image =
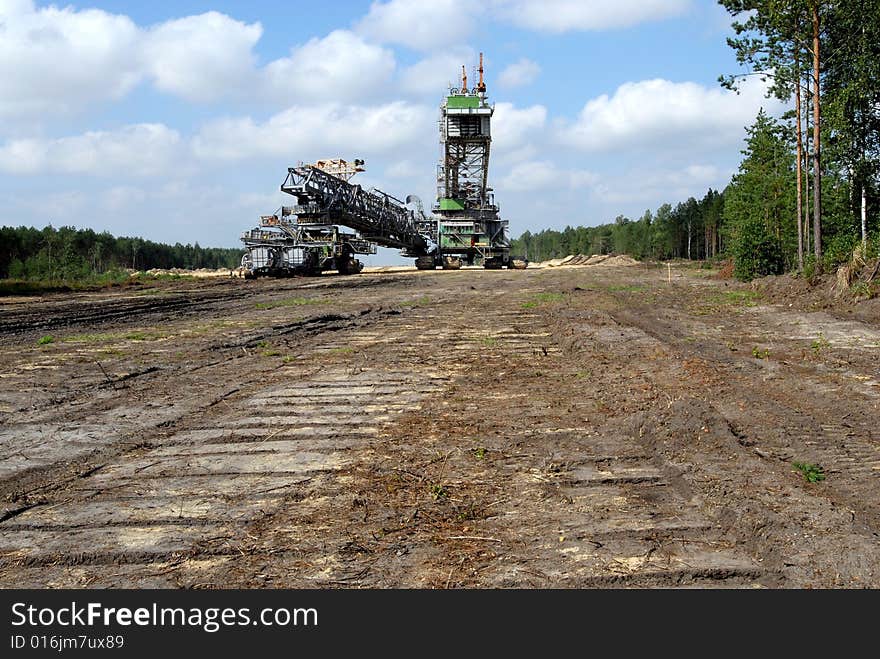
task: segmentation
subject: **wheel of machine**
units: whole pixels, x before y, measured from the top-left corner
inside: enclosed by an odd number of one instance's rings
[[[462,262],[460,258],[454,257],[444,257],[442,264],[442,268],[445,270],[458,270],[462,267]]]
[[[249,252],[246,252],[242,257],[240,264],[241,271],[245,279],[255,279],[255,274],[253,270],[253,265],[251,257]]]
[[[344,258],[346,259],[341,259],[338,265],[338,272],[343,275],[359,274],[363,269],[363,265],[359,260],[352,258]]]
[[[510,269],[523,270],[528,267],[528,262],[524,259],[510,259],[508,267]]]
[[[437,267],[433,256],[421,256],[416,259],[415,265],[418,270],[433,270]]]
[[[491,258],[484,261],[484,268],[486,269],[497,270],[502,268],[502,261],[497,258]]]

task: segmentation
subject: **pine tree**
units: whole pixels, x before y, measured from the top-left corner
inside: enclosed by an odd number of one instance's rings
[[[784,246],[792,241],[792,228],[789,210],[792,204],[794,158],[783,127],[761,110],[755,122],[747,131],[746,147],[743,151],[744,159],[725,193],[724,220],[728,228],[737,277],[744,280],[769,274],[779,274],[785,269]]]

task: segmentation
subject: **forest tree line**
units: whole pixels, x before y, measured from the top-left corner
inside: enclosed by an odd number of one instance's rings
[[[115,237],[108,232],[98,233],[90,229],[48,226],[42,229],[26,227],[0,227],[0,278],[41,281],[68,282],[83,281],[108,272],[126,269],[139,270],[181,268],[235,268],[240,264],[241,250],[236,248],[204,248],[197,243],[168,245],[138,238]]]
[[[723,215],[723,194],[710,189],[701,200],[691,198],[674,206],[668,203],[662,205],[655,211],[648,210],[636,220],[620,215],[611,223],[588,227],[566,227],[561,231],[549,229],[534,233],[527,231],[512,241],[512,253],[536,262],[573,254],[628,254],[636,258],[662,260],[674,258],[704,259],[713,257],[724,251]]]
[[[735,36],[727,40],[747,74],[719,77],[722,85],[735,90],[745,77],[755,75],[770,81],[770,95],[791,105],[793,109],[778,120],[761,111],[747,133],[739,170],[721,193],[710,190],[702,200],[689,199],[672,207],[668,203],[636,220],[620,216],[612,223],[591,227],[567,227],[562,231],[526,232],[514,241],[514,251],[539,261],[572,253],[627,253],[639,258],[706,258],[721,254],[734,258],[736,276],[742,279],[788,271],[823,272],[848,259],[860,248],[865,257],[877,255],[880,230],[880,15],[880,0],[719,0],[732,17]]]

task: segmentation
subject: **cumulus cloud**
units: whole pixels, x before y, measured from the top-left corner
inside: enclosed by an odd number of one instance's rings
[[[385,168],[384,175],[389,178],[402,179],[413,178],[421,173],[425,168],[425,163],[416,163],[410,159],[404,159],[392,163]]]
[[[460,86],[460,73],[462,65],[468,66],[476,60],[475,52],[471,48],[463,47],[455,47],[431,55],[404,69],[401,73],[401,87],[406,93],[422,96],[440,97],[445,93],[449,85]]]
[[[144,75],[137,51],[140,35],[138,28],[128,17],[115,15],[94,9],[80,11],[52,6],[36,10],[32,2],[4,2],[0,8],[0,117],[15,117],[72,111],[93,101],[119,98],[132,89]]]
[[[673,82],[661,79],[622,84],[612,96],[602,95],[586,103],[576,121],[562,124],[556,134],[559,141],[587,151],[603,151],[649,145],[662,145],[671,149],[704,149],[735,144],[741,140],[743,127],[752,124],[761,106],[777,113],[782,107],[779,102],[765,98],[766,83],[752,79],[742,87],[740,94],[715,87],[708,88],[693,82]]]
[[[166,21],[148,28],[140,28],[129,17],[92,9],[83,10],[34,7],[33,3],[17,0],[0,6],[0,118],[44,117],[76,111],[93,104],[121,98],[142,82],[151,82],[159,91],[201,104],[226,99],[264,99],[282,104],[362,100],[387,89],[396,65],[393,52],[346,30],[337,30],[291,49],[290,55],[259,68],[254,50],[264,31],[259,23],[245,23],[215,11]]]
[[[288,156],[295,153],[298,159],[308,160],[327,156],[362,157],[369,153],[388,153],[434,136],[426,129],[435,125],[435,108],[398,101],[376,106],[345,105],[334,103],[308,107],[292,107],[273,116],[264,122],[256,122],[251,117],[223,119],[211,122],[203,127],[193,141],[194,153],[201,159],[236,160],[265,156]]]
[[[186,156],[180,136],[177,132],[161,124],[137,124],[114,131],[91,131],[82,135],[50,139],[27,139],[11,140],[0,147],[0,170],[8,174],[20,175],[62,173],[120,177],[133,176],[153,176],[173,172],[184,167]]]
[[[494,20],[513,24],[527,30],[555,33],[574,31],[593,31],[622,28],[679,15],[691,7],[693,0],[618,0],[612,3],[601,0],[486,0],[482,2],[459,0],[389,0],[373,2],[367,15],[356,24],[356,31],[372,39],[385,43],[399,44],[418,50],[429,50],[466,41],[472,34],[478,21]]]
[[[527,85],[532,83],[538,76],[541,70],[540,66],[536,63],[526,58],[522,58],[516,62],[506,67],[498,76],[498,83],[501,88],[513,88]]]
[[[508,102],[500,102],[495,105],[495,111],[492,124],[493,156],[496,162],[502,163],[529,158],[535,150],[531,142],[542,139],[547,119],[547,109],[542,105],[536,105],[521,109]]]
[[[391,0],[387,2],[373,2],[367,15],[356,24],[356,31],[372,39],[386,43],[400,44],[416,50],[430,50],[437,47],[465,42],[474,29],[474,16],[480,9],[478,3],[461,0]]]
[[[701,198],[709,188],[722,189],[730,178],[732,171],[725,170],[713,164],[696,163],[678,168],[661,167],[651,168],[634,168],[624,176],[613,177],[605,177],[595,189],[596,197],[602,202],[620,208],[625,205],[644,204],[656,207],[665,202],[674,203],[692,197]],[[634,180],[640,183],[636,186],[632,185]]]
[[[112,213],[116,213],[123,212],[135,205],[143,204],[147,198],[147,193],[142,189],[138,187],[127,185],[118,185],[105,190],[100,193],[98,199],[100,205],[103,209]]]
[[[248,25],[212,10],[206,13],[165,22],[143,34],[141,52],[145,69],[153,79],[157,88],[192,101],[209,101],[235,93],[248,83],[254,71],[255,58],[252,49],[262,36],[262,26],[258,23]]]
[[[271,97],[287,103],[362,100],[386,90],[396,66],[394,55],[390,50],[365,42],[361,37],[347,30],[337,30],[322,38],[314,38],[303,45],[292,49],[289,57],[276,60],[268,64],[263,74],[268,93]]]
[[[541,190],[586,188],[596,185],[600,180],[598,175],[587,170],[562,168],[547,160],[520,163],[514,166],[508,174],[501,181],[498,189],[505,190],[528,192]]]
[[[604,0],[497,0],[493,5],[499,18],[526,29],[556,33],[572,31],[594,31],[629,27],[640,23],[658,20],[681,14],[691,6],[691,0],[617,0],[611,3]]]

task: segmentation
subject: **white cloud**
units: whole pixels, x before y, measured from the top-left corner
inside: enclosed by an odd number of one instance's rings
[[[356,24],[356,31],[368,37],[384,43],[400,44],[418,50],[429,50],[438,47],[461,43],[467,40],[474,28],[474,15],[480,8],[477,3],[460,0],[391,0],[387,2],[372,2],[368,14]]]
[[[599,151],[661,145],[672,150],[705,150],[738,143],[742,139],[742,128],[752,124],[761,106],[775,113],[783,106],[778,102],[764,97],[766,84],[753,79],[742,86],[741,94],[715,87],[710,88],[691,82],[676,83],[661,79],[622,84],[612,96],[604,95],[587,102],[575,122],[561,124],[557,135],[558,141],[589,151]]]
[[[569,169],[561,168],[549,161],[533,161],[516,164],[511,170],[501,181],[498,189],[507,191],[528,192],[540,190],[550,190],[587,188],[596,185],[600,180],[598,175],[587,170]]]
[[[356,24],[356,31],[379,42],[400,44],[418,50],[427,51],[465,42],[470,38],[478,22],[492,20],[510,23],[527,30],[555,33],[625,28],[645,22],[660,20],[681,14],[691,7],[693,0],[618,0],[612,3],[602,0],[468,0],[388,0],[373,2],[367,15]]]
[[[82,110],[92,104],[120,99],[141,82],[150,82],[159,90],[195,103],[212,102],[227,98],[302,105],[329,101],[366,100],[387,90],[397,64],[391,50],[367,42],[350,31],[338,30],[291,49],[290,55],[258,68],[255,48],[263,33],[260,23],[247,24],[215,11],[169,20],[149,28],[140,28],[128,17],[98,10],[48,7],[36,9],[30,2],[4,3],[0,11],[0,118],[14,118],[19,122]]]
[[[138,187],[123,185],[109,188],[101,193],[99,198],[101,207],[110,212],[123,212],[130,209],[135,205],[140,205],[147,199],[147,195],[145,191]]]
[[[264,156],[290,157],[294,153],[297,159],[308,160],[324,157],[363,157],[369,154],[390,153],[403,146],[411,146],[433,136],[429,129],[435,125],[435,109],[398,101],[378,106],[350,106],[334,103],[310,107],[292,107],[259,124],[249,117],[224,119],[212,122],[203,127],[193,141],[195,154],[202,159],[236,160]]]
[[[730,178],[731,172],[710,164],[697,163],[678,168],[658,166],[652,168],[634,167],[625,175],[612,178],[604,177],[602,183],[595,188],[597,198],[604,203],[618,207],[629,206],[631,213],[633,204],[650,205],[655,208],[666,201],[673,204],[691,197],[701,198],[709,188],[722,189]],[[632,183],[638,181],[637,186]]]
[[[409,159],[404,159],[392,163],[385,169],[384,173],[385,177],[399,179],[407,179],[419,175],[424,168],[424,163],[418,164]]]
[[[13,140],[0,147],[0,171],[10,174],[23,175],[60,173],[108,176],[123,178],[127,176],[153,176],[167,174],[184,168],[185,155],[178,132],[160,124],[137,124],[111,132],[93,131],[82,135],[52,139],[25,139]]]
[[[496,7],[498,17],[526,29],[556,33],[571,31],[602,30],[628,27],[645,22],[659,20],[681,14],[691,6],[691,0],[617,0],[611,3],[604,0],[498,0],[492,4]]]
[[[0,10],[0,117],[18,117],[48,113],[62,113],[77,109],[93,101],[119,98],[132,89],[143,76],[136,48],[140,38],[139,30],[128,17],[114,15],[94,9],[80,11],[52,6],[35,10],[32,3],[19,1],[11,3],[5,2]]]
[[[492,157],[496,163],[502,163],[529,158],[534,154],[535,149],[532,143],[542,137],[545,128],[547,116],[547,110],[542,104],[519,109],[509,102],[500,102],[495,105],[495,110],[492,121]]]
[[[396,66],[394,55],[391,51],[366,42],[354,33],[343,30],[336,30],[325,37],[312,39],[302,46],[293,48],[289,57],[273,61],[267,65],[263,74],[268,92],[271,97],[287,103],[301,104],[328,101],[364,100],[386,90]]]
[[[541,70],[540,66],[536,63],[526,58],[521,59],[505,68],[498,76],[498,83],[501,88],[511,88],[523,86],[530,84],[537,78]]]
[[[520,145],[525,138],[544,128],[547,116],[547,109],[541,105],[536,105],[521,109],[517,109],[513,104],[506,102],[500,102],[495,105],[492,128],[493,134],[493,141],[505,146],[505,148],[513,148]]]
[[[0,3],[0,19],[7,17],[16,15],[33,11],[33,0],[3,0]]]
[[[81,191],[64,190],[66,191],[45,191],[38,195],[16,192],[4,195],[0,198],[6,211],[10,217],[19,217],[31,219],[30,226],[43,227],[50,223],[56,226],[67,225],[94,226],[90,224],[79,224],[70,220],[80,215],[88,213],[90,200],[89,195]]]
[[[192,101],[209,101],[238,93],[254,74],[255,57],[252,50],[263,32],[259,22],[249,25],[213,11],[204,14],[167,21],[148,31],[143,40],[142,55],[145,68],[154,80],[158,89]]]
[[[406,68],[401,73],[401,87],[405,92],[421,96],[430,96],[439,98],[446,93],[449,85],[460,86],[460,73],[462,64],[467,66],[468,71],[476,58],[473,49],[466,47],[458,47],[445,50],[439,53],[433,54]]]

